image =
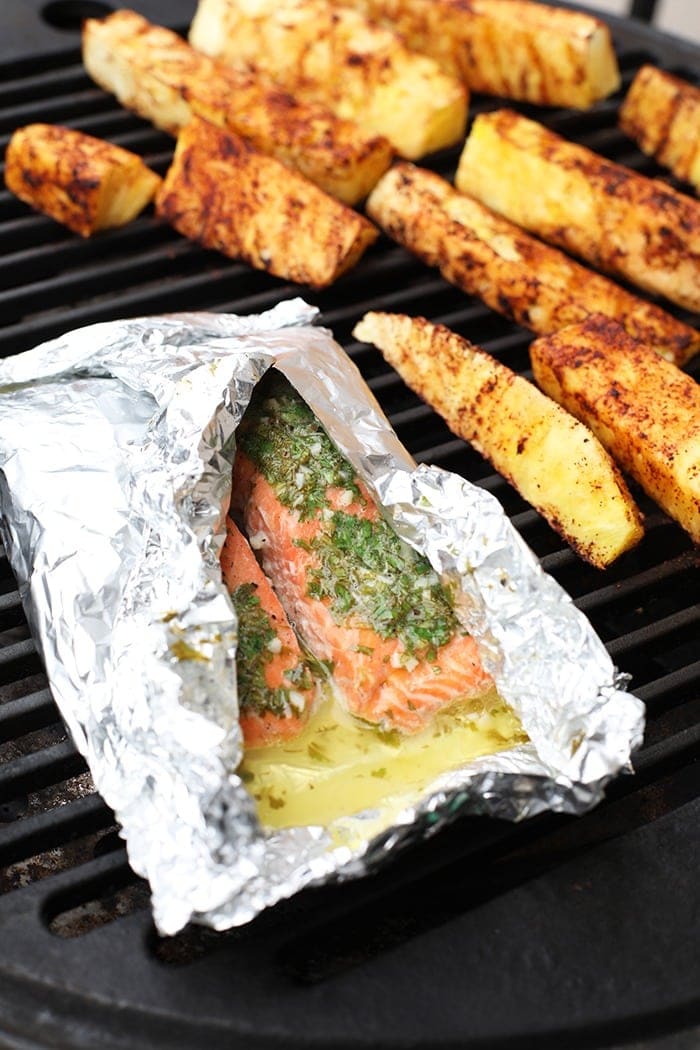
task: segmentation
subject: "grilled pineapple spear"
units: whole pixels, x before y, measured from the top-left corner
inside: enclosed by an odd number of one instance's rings
[[[700,203],[676,191],[661,181],[648,179],[560,137],[539,124],[507,109],[477,116],[460,159],[455,185],[506,217],[587,261],[691,310],[700,310]]]
[[[440,413],[454,432],[472,444],[546,519],[582,558],[601,569],[639,541],[642,535],[641,517],[619,472],[595,436],[522,377],[448,329],[419,318],[370,311],[353,329],[355,338],[375,344],[408,385]]]
[[[411,49],[428,55],[437,61],[443,71],[461,77],[472,90],[538,104],[587,108],[618,89],[620,76],[610,32],[605,24],[591,15],[557,8],[526,0],[352,0],[342,0],[345,4],[399,32]]]
[[[599,316],[535,341],[530,350],[535,378],[543,390],[594,431],[613,456],[669,514],[687,530],[695,542],[700,544],[700,387],[692,379],[641,344],[634,342],[613,320]]]
[[[357,261],[368,245],[375,240],[378,232],[369,221],[272,157],[257,152],[240,137],[222,130],[196,116],[179,134],[175,156],[156,200],[157,213],[187,238],[282,278],[316,287],[326,286]]]
[[[353,204],[364,198],[391,162],[393,151],[389,142],[380,136],[367,134],[355,123],[339,118],[321,105],[296,100],[274,85],[248,73],[236,71],[193,49],[177,33],[153,24],[131,10],[119,10],[103,19],[86,19],[82,30],[83,61],[89,74],[102,88],[115,94],[120,102],[170,134],[177,134],[194,113],[247,139],[256,149],[277,157],[347,204]]]
[[[34,124],[16,130],[8,144],[5,160],[5,181],[8,189],[26,203],[49,216],[84,237],[103,229],[122,226],[134,219],[154,196],[161,182],[159,176],[150,170],[138,156],[122,148],[72,129],[54,125]]]
[[[642,300],[602,276],[589,271],[559,251],[541,243],[470,197],[458,192],[438,175],[406,163],[396,165],[378,182],[367,203],[368,213],[388,234],[428,264],[438,267],[445,278],[466,292],[480,297],[489,307],[544,335],[598,312],[618,318],[632,336],[648,343],[659,353],[680,365],[700,350],[700,334],[656,306]]]
[[[320,0],[200,0],[189,36],[192,46],[233,66],[273,77],[278,84],[304,101],[320,101],[339,116],[353,120],[372,133],[385,136],[402,156],[415,159],[432,151],[455,144],[464,136],[467,106],[467,90],[457,78],[444,75],[431,59],[408,50],[396,34],[367,20],[356,11]]]
[[[677,77],[650,65],[645,65],[637,73],[620,110],[619,121],[621,129],[637,142],[643,152],[654,157],[662,165],[666,166],[680,179],[692,184],[700,192],[700,89]]]

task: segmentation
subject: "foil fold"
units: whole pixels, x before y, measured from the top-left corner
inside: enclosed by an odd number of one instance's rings
[[[0,500],[2,536],[56,701],[97,787],[118,818],[134,870],[150,881],[155,921],[160,932],[173,935],[191,919],[221,929],[247,922],[264,908],[312,883],[364,874],[389,853],[468,811],[516,821],[548,809],[579,814],[598,802],[609,779],[626,767],[643,734],[644,705],[627,692],[601,641],[564,591],[544,574],[492,495],[439,468],[414,465],[348,356],[315,321],[316,311],[297,298],[256,316],[185,314],[103,323],[70,333],[0,364]],[[273,364],[286,375],[372,490],[400,536],[424,554],[457,594],[456,612],[480,645],[482,660],[528,732],[529,743],[472,761],[437,778],[423,796],[345,817],[334,825],[265,830],[236,771],[242,748],[236,693],[236,619],[219,570],[238,424],[257,382]]]

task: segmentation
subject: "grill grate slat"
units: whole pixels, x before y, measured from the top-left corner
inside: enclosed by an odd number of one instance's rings
[[[199,272],[189,276],[155,277],[139,286],[130,288],[113,295],[105,294],[91,302],[77,304],[71,312],[71,327],[80,327],[119,316],[128,317],[143,313],[160,313],[176,311],[181,307],[184,295],[198,309],[212,308],[216,301],[217,291],[223,291],[222,286],[238,285],[244,287],[252,277],[242,266],[235,269]],[[38,343],[55,337],[66,330],[63,310],[56,315],[36,314],[0,330],[0,354],[14,353],[26,348],[28,334],[30,343]],[[261,296],[269,307],[277,300],[277,290],[271,283],[269,291]],[[199,260],[185,249],[184,256],[196,268]]]
[[[700,622],[700,606],[696,603],[695,605],[658,620],[654,623],[629,633],[624,636],[609,643],[608,648],[612,656],[617,658],[633,649],[640,649],[663,638],[672,632],[687,627],[693,627]]]
[[[623,580],[610,585],[601,587],[594,592],[583,596],[577,600],[577,605],[582,611],[589,612],[597,607],[623,598],[659,583],[669,578],[674,578],[692,568],[692,562],[688,554],[684,553],[648,570],[638,573]]]
[[[66,741],[0,764],[0,799],[11,799],[23,793],[57,783],[84,771],[86,765],[71,741]]]
[[[70,270],[74,271],[79,267],[90,268],[95,258],[99,258],[99,245],[94,242],[76,238],[65,241],[57,245],[48,258],[44,244],[36,245],[17,251],[7,251],[0,259],[0,288],[26,287],[26,281],[35,281]],[[112,250],[114,254],[121,253],[144,252],[157,245],[164,250],[168,243],[177,240],[168,228],[156,228],[142,219],[113,233],[112,240]]]
[[[652,682],[638,687],[636,691],[640,698],[649,704],[660,698],[664,698],[673,692],[678,686],[685,687],[692,685],[696,687],[696,692],[700,693],[698,686],[700,682],[700,660],[688,664],[684,667],[661,677]]]
[[[97,88],[90,87],[80,91],[52,98],[44,98],[14,106],[8,115],[0,115],[0,133],[5,134],[10,133],[17,127],[38,121],[48,123],[66,123],[78,117],[83,118],[86,113],[98,112],[114,106],[111,100]]]
[[[113,259],[101,264],[94,258],[89,265],[68,273],[63,272],[51,278],[26,283],[21,290],[0,291],[0,308],[8,319],[12,311],[17,311],[16,316],[23,316],[39,300],[47,310],[77,296],[85,297],[102,292],[108,287],[113,290],[125,287],[140,276],[146,281],[154,265],[162,260],[163,251],[160,245],[149,251],[141,251],[119,261]],[[188,246],[176,241],[167,248],[174,264],[188,253]]]
[[[81,865],[79,879],[73,871],[60,872],[51,881],[51,891],[46,906],[45,918],[48,922],[61,912],[75,907],[107,890],[111,890],[117,884],[125,885],[135,878],[128,864],[125,850],[120,849],[87,861]]]
[[[3,667],[16,664],[29,658],[37,655],[37,651],[33,641],[29,639],[17,643],[0,648],[0,674]]]
[[[4,612],[11,609],[14,609],[21,606],[21,600],[18,592],[16,591],[0,595],[0,613]]]
[[[99,795],[93,794],[75,800],[61,807],[26,817],[21,821],[0,827],[0,864],[7,865],[30,857],[34,854],[64,845],[73,839],[105,828],[113,823],[114,817]]]
[[[58,712],[50,693],[48,689],[43,689],[0,704],[0,743],[9,740],[13,737],[20,736],[47,725],[58,720]]]
[[[71,65],[67,63],[59,68],[41,72],[34,72],[28,77],[20,77],[14,80],[5,80],[0,86],[0,109],[8,108],[14,113],[15,107],[34,100],[44,100],[48,94],[59,92],[63,94],[77,91],[79,87],[89,83],[82,63]]]

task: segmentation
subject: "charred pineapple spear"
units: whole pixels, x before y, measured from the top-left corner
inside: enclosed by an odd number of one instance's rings
[[[650,496],[691,535],[695,543],[700,543],[700,387],[693,379],[631,338],[611,319],[599,316],[535,341],[530,348],[533,371],[540,388],[595,432],[619,464],[641,484]]]
[[[354,337],[377,346],[407,384],[441,414],[452,431],[471,443],[546,519],[580,556],[601,569],[638,542],[642,535],[641,518],[622,477],[605,450],[590,431],[532,385],[486,353],[443,326],[407,316],[370,312],[354,327]]]
[[[602,21],[590,15],[523,0],[347,0],[345,4],[398,31],[410,48],[433,58],[443,71],[459,77],[474,91],[545,105],[564,106],[585,109],[618,89],[620,76],[610,31]]]
[[[368,201],[368,213],[388,234],[428,264],[439,268],[444,277],[467,293],[479,296],[489,307],[542,335],[601,312],[618,319],[629,334],[653,347],[659,354],[680,365],[700,350],[700,334],[655,305],[637,297],[610,280],[576,263],[563,253],[539,241],[472,198],[457,191],[437,174],[406,163],[395,165],[377,184]]]
[[[624,277],[649,292],[660,294],[677,304],[696,311],[700,310],[700,203],[658,180],[648,179],[577,144],[565,140],[538,123],[507,109],[477,116],[460,158],[456,179],[457,188],[472,195],[503,216],[608,272]]]
[[[700,192],[700,89],[676,76],[650,65],[645,65],[636,74],[619,114],[620,128],[635,141],[643,152],[655,158],[659,164],[666,166],[680,179],[690,183]]]
[[[273,158],[256,151],[240,137],[225,131],[196,116],[180,134],[173,162],[168,171],[156,202],[157,214],[190,239],[280,277],[316,287],[325,287],[356,262],[378,235],[377,228],[363,216],[329,196],[311,182]]]
[[[369,132],[385,136],[402,156],[413,159],[458,142],[464,137],[468,96],[466,87],[456,78],[444,74],[432,59],[408,50],[398,35],[365,19],[359,12],[321,0],[200,0],[190,33],[190,43],[199,50],[241,70],[251,70],[270,77],[301,100],[320,102],[342,118],[352,119]]]
[[[153,24],[133,11],[119,10],[103,19],[86,19],[82,36],[83,58],[88,74],[104,89],[113,93],[123,105],[175,136],[195,114],[246,139],[255,148],[278,158],[345,203],[353,204],[364,198],[390,163],[394,152],[387,139],[363,131],[356,123],[339,118],[322,105],[296,99],[262,77],[232,69],[195,50],[173,31]]]
[[[137,215],[154,196],[161,182],[159,176],[150,170],[138,156],[113,144],[65,127],[43,124],[34,124],[15,130],[7,149],[5,160],[5,179],[8,189],[26,203],[85,237],[103,229],[125,225]]]

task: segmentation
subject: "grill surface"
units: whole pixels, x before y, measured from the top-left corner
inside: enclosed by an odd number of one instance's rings
[[[698,558],[685,534],[641,497],[649,527],[643,544],[603,574],[582,564],[535,513],[388,370],[378,353],[351,341],[350,328],[368,307],[403,310],[446,323],[523,372],[530,335],[459,292],[385,240],[330,291],[309,293],[189,245],[150,217],[85,243],[0,191],[0,355],[15,353],[71,328],[104,319],[181,309],[255,312],[302,291],[354,358],[402,439],[418,460],[439,463],[486,487],[501,499],[526,540],[591,620],[649,710],[649,727],[634,778],[622,777],[596,812],[576,820],[549,815],[517,827],[469,817],[362,882],[307,891],[240,930],[221,935],[193,928],[166,942],[152,931],[146,887],[131,873],[110,812],[93,790],[85,767],[60,725],[6,560],[0,562],[0,1046],[149,1047],[365,1046],[554,1047],[595,1046],[685,1029],[700,1022],[697,861],[700,843],[700,692]],[[37,4],[10,4],[0,97],[2,147],[15,126],[35,120],[62,122],[131,147],[162,173],[172,150],[171,141],[122,109],[89,82],[81,68],[76,35],[41,24]],[[619,95],[585,114],[520,107],[570,137],[647,174],[662,174],[614,127]],[[626,88],[640,62],[649,60],[697,81],[698,49],[611,18]],[[85,2],[45,5],[63,25],[85,10]],[[435,170],[451,175],[458,155],[455,151],[432,158]],[[161,17],[186,20],[190,4],[164,5]],[[158,18],[157,2],[138,7]],[[473,113],[495,105],[476,98]]]

